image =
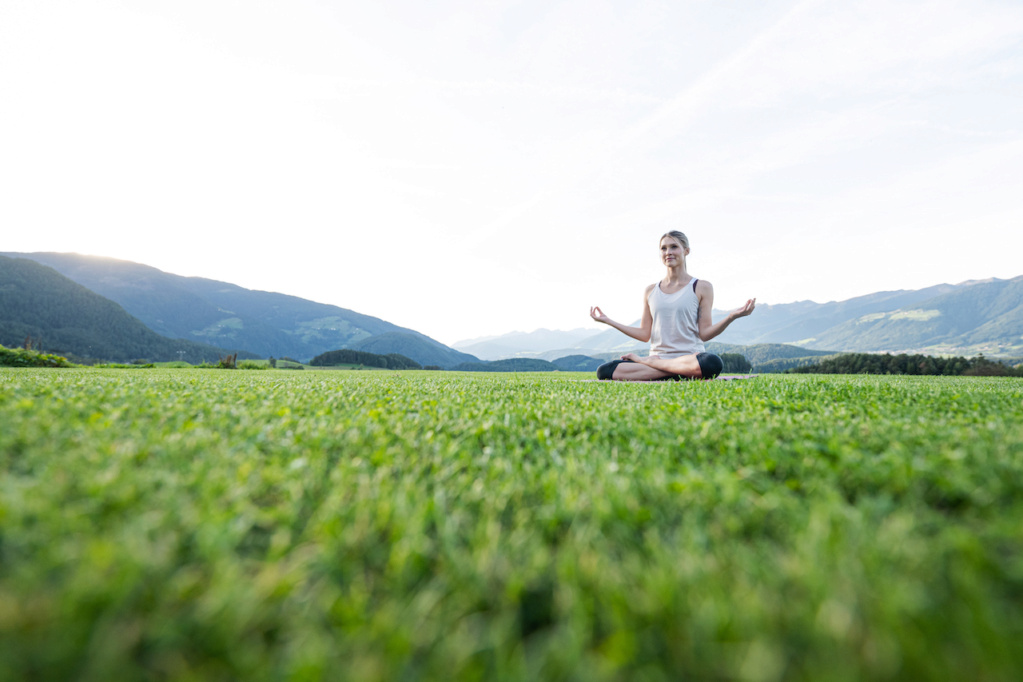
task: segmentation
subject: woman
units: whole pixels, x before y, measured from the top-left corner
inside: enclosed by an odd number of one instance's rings
[[[717,355],[705,351],[704,342],[716,337],[736,319],[750,315],[755,307],[755,298],[747,301],[745,305],[733,311],[717,323],[712,323],[713,287],[709,282],[693,278],[687,271],[685,258],[690,252],[688,239],[681,231],[671,231],[662,236],[660,243],[661,259],[667,269],[667,275],[657,283],[651,285],[645,290],[643,313],[639,327],[630,327],[609,319],[597,306],[590,309],[590,316],[597,321],[611,326],[639,341],[651,343],[649,358],[630,353],[597,369],[598,378],[631,381],[641,381],[692,378],[712,379],[722,371],[723,363]]]

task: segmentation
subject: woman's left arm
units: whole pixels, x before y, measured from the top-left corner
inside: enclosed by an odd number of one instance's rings
[[[725,318],[716,323],[712,322],[712,312],[714,295],[712,285],[704,279],[697,282],[696,292],[699,299],[699,309],[698,328],[699,336],[704,342],[709,341],[720,334],[736,319],[750,315],[755,307],[755,298],[748,300],[743,306],[728,313]]]

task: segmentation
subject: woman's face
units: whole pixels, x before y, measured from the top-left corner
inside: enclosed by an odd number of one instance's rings
[[[688,253],[688,249],[684,249],[679,242],[670,237],[663,237],[660,242],[660,250],[662,262],[669,267],[676,266],[682,263],[685,257]]]

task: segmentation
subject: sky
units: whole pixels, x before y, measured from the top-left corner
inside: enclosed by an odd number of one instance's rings
[[[200,276],[342,306],[420,331],[445,343],[514,331],[595,327],[587,312],[593,304],[626,324],[640,317],[643,288],[664,275],[657,250],[660,234],[678,228],[690,237],[689,273],[713,283],[716,309],[730,309],[755,296],[760,304],[840,300],[879,291],[1023,274],[1023,4],[1017,0],[728,1],[576,0],[226,1],[4,0],[0,5],[0,251],[71,251],[144,263],[179,275]]]

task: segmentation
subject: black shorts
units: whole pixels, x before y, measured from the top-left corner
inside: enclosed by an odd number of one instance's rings
[[[706,352],[695,355],[701,369],[702,378],[707,379],[712,379],[719,375],[723,369],[723,362],[720,357],[715,354]],[[619,364],[634,361],[628,360],[614,360],[600,366],[597,370],[597,375],[598,379],[605,380],[613,378],[613,373]],[[659,381],[667,381],[672,380],[676,381],[687,380],[691,378],[680,375],[673,375],[656,380]]]

